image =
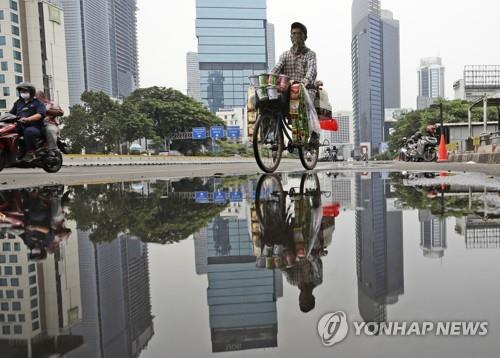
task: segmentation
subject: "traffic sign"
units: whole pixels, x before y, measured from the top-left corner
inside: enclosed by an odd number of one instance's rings
[[[213,193],[214,201],[214,203],[219,204],[225,204],[226,202],[226,193],[223,191],[218,191]]]
[[[195,193],[195,202],[198,203],[208,203],[209,201],[209,197],[208,192],[204,191],[198,191],[196,192]]]
[[[192,128],[192,139],[199,140],[203,140],[207,138],[206,128],[202,127]]]
[[[229,126],[231,127],[227,127],[227,138],[231,138],[233,139],[240,138],[241,136],[241,132],[240,127],[236,126]]]
[[[242,202],[243,200],[243,195],[241,191],[234,191],[230,192],[230,201],[233,202]]]
[[[221,126],[212,126],[210,129],[210,134],[211,138],[216,139],[225,137],[224,136],[224,128]]]

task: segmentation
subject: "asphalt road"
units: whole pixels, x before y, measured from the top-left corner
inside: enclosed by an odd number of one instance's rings
[[[40,169],[6,169],[0,173],[0,189],[14,188],[58,184],[71,185],[127,181],[157,179],[170,179],[188,177],[205,177],[220,174],[225,176],[240,175],[263,174],[254,162],[247,163],[195,164],[130,166],[68,167],[63,168],[59,173],[49,174]],[[360,162],[350,163],[319,163],[316,170],[341,171],[432,171],[477,172],[500,177],[500,165],[482,164],[448,163],[415,163],[393,162],[376,162],[364,163]],[[303,171],[299,161],[282,162],[278,171]]]

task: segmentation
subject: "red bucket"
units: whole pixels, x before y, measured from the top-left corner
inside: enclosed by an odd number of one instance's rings
[[[337,131],[338,129],[338,123],[336,119],[332,118],[320,118],[320,125],[321,129],[329,131]]]

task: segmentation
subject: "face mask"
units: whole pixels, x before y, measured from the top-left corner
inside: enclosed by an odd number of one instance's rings
[[[28,93],[22,92],[24,93],[20,93],[20,97],[23,99],[28,99],[30,98],[30,94]]]

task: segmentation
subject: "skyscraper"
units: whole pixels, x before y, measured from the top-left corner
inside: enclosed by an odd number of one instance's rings
[[[399,21],[394,18],[392,12],[386,10],[382,10],[380,0],[353,0],[352,7],[352,70],[353,92],[353,116],[355,155],[359,154],[360,143],[369,147],[371,156],[380,152],[382,142],[387,141],[384,137],[384,113],[386,108],[400,108],[400,56],[399,33]]]
[[[400,108],[401,106],[400,64],[400,45],[399,24],[399,20],[394,19],[392,11],[381,9],[381,15],[383,26],[383,59],[384,81],[384,108]]]
[[[367,143],[371,155],[377,154],[383,139],[384,108],[384,94],[383,25],[379,0],[353,0],[352,7],[352,71],[353,93],[353,114],[355,151],[358,155],[360,143]]]
[[[222,108],[244,107],[248,82],[248,76],[265,72],[269,66],[267,53],[269,43],[267,37],[268,30],[266,18],[266,0],[255,0],[251,4],[246,0],[223,1],[209,0],[196,0],[196,35],[198,39],[198,55],[200,72],[201,100],[213,113]]]
[[[272,69],[275,65],[276,64],[275,43],[275,28],[274,24],[270,23],[267,23],[266,31],[267,47],[267,55],[268,69]]]
[[[427,108],[438,98],[444,98],[445,94],[444,87],[445,85],[444,81],[445,67],[442,65],[442,61],[440,57],[429,57],[421,60],[418,72],[419,90],[419,94],[417,98],[417,109],[423,109]]]
[[[201,103],[200,90],[200,75],[198,58],[198,54],[195,52],[189,52],[186,54],[187,76],[187,95],[192,98]]]
[[[23,81],[32,82],[36,88],[44,91],[48,97],[57,101],[63,108],[67,109],[69,102],[67,93],[68,88],[64,26],[64,17],[61,9],[54,1],[42,0],[26,0],[21,2],[14,0],[0,0],[0,19],[1,23],[0,36],[0,113],[9,111],[17,97],[16,85]]]
[[[444,256],[444,253],[447,247],[446,232],[446,218],[440,218],[435,216],[428,210],[419,210],[418,214],[421,227],[420,238],[421,236],[421,241],[420,246],[423,251],[424,257],[433,258],[440,258]]]
[[[65,16],[65,25],[70,103],[71,105],[79,103],[81,94],[85,91],[101,91],[115,98],[126,96],[138,86],[138,77],[136,27],[136,0],[82,0],[78,2],[71,0],[61,0]]]

